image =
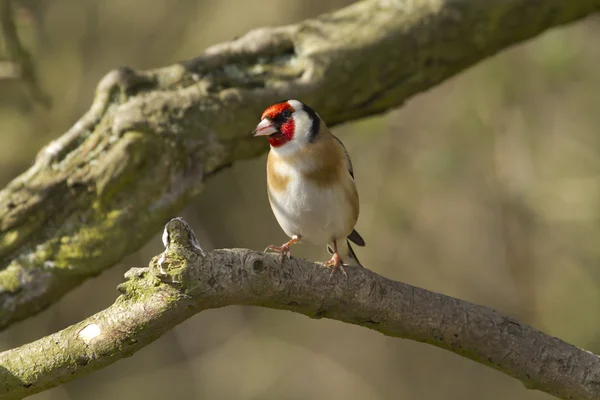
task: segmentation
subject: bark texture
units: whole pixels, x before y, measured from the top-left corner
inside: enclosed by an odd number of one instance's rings
[[[86,279],[97,274],[139,248],[201,190],[203,181],[236,160],[258,155],[266,150],[266,142],[252,139],[250,133],[263,109],[269,104],[290,97],[298,98],[313,106],[330,126],[399,107],[409,97],[433,86],[481,60],[513,44],[530,38],[551,27],[577,20],[600,9],[600,0],[565,1],[561,0],[365,0],[335,12],[291,26],[258,29],[236,40],[209,48],[199,58],[143,73],[125,67],[111,72],[100,82],[92,107],[70,130],[40,151],[32,167],[0,191],[0,329],[41,311]]]
[[[331,270],[305,260],[291,259],[281,265],[279,257],[246,249],[217,250],[204,254],[189,227],[182,219],[176,218],[167,223],[164,236],[166,251],[153,258],[148,268],[131,269],[126,275],[127,281],[118,287],[122,294],[111,307],[59,332],[18,348],[0,353],[0,399],[18,399],[64,383],[108,365],[139,350],[182,321],[203,310],[231,305],[252,305],[297,312],[313,318],[329,318],[366,327],[394,337],[410,339],[435,345],[489,366],[520,380],[529,388],[537,389],[564,399],[600,399],[600,360],[598,356],[540,332],[531,327],[501,315],[489,308],[384,278],[366,269],[346,266],[347,277],[339,272],[331,277]]]

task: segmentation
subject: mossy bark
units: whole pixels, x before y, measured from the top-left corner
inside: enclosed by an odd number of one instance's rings
[[[294,96],[313,106],[330,125],[350,121],[398,107],[410,96],[432,87],[469,66],[517,42],[526,40],[549,28],[581,18],[600,9],[600,0],[565,1],[561,0],[366,0],[341,10],[291,26],[255,30],[240,39],[212,47],[196,59],[152,71],[140,72],[123,67],[110,73],[100,82],[92,108],[68,132],[41,150],[33,166],[0,192],[0,330],[45,308],[82,281],[101,272],[144,244],[166,221],[200,192],[204,180],[235,161],[265,152],[266,142],[252,139],[250,133],[261,112],[269,103]]]

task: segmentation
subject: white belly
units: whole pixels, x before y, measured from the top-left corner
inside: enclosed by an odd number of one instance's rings
[[[269,199],[277,221],[288,236],[299,235],[303,241],[315,244],[326,244],[334,240],[347,237],[351,232],[356,222],[352,217],[353,213],[347,196],[347,192],[341,184],[326,188],[312,182],[295,176],[290,181],[286,189],[280,192],[269,192]]]

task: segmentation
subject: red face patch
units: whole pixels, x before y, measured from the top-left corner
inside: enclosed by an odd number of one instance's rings
[[[279,125],[279,132],[271,135],[267,139],[272,147],[279,147],[293,139],[295,124],[292,118],[282,121],[281,113],[285,111],[292,113],[295,111],[291,105],[286,101],[275,104],[267,108],[263,113],[261,117],[261,120],[266,118],[270,120],[275,124]]]
[[[275,104],[267,108],[263,113],[261,117],[261,120],[265,118],[274,119],[282,112],[285,110],[292,112],[294,111],[291,105],[286,101],[281,103]]]
[[[274,147],[279,147],[283,145],[293,139],[294,133],[295,124],[293,119],[291,119],[281,125],[280,130],[281,133],[277,133],[273,135],[267,137],[269,144]]]

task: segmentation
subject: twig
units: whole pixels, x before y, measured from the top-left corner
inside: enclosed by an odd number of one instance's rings
[[[25,85],[29,93],[33,100],[46,107],[50,107],[51,103],[50,97],[42,90],[39,84],[37,75],[31,55],[29,53],[21,43],[19,39],[15,23],[14,8],[11,0],[0,0],[0,26],[5,49],[9,58],[14,64],[18,65],[18,68],[14,68],[13,72],[18,71],[18,76]]]

